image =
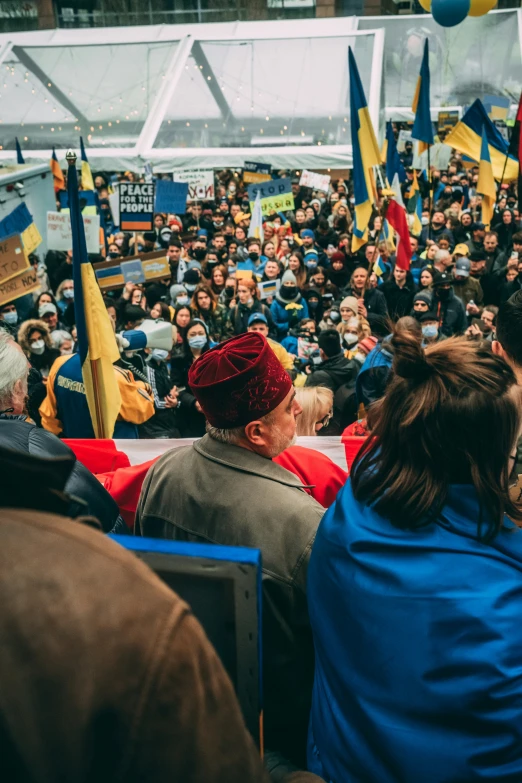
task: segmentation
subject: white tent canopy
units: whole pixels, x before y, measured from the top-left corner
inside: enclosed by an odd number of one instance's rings
[[[78,148],[81,134],[94,167],[139,170],[149,161],[159,173],[181,168],[241,167],[246,159],[269,163],[276,168],[345,168],[351,165],[347,52],[352,45],[359,67],[372,119],[382,139],[384,118],[408,116],[420,61],[422,38],[429,34],[432,51],[432,105],[461,106],[486,93],[513,97],[522,82],[519,27],[522,11],[507,11],[469,20],[449,31],[437,26],[430,16],[367,18],[352,17],[317,20],[78,29],[0,35],[0,161],[12,162],[17,136],[28,162],[48,160],[53,145],[61,162],[68,147]]]

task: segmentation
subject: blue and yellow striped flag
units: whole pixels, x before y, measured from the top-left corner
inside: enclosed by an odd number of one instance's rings
[[[368,241],[368,224],[372,214],[375,190],[373,167],[381,165],[380,153],[371,120],[363,88],[352,50],[350,46],[348,56],[349,60],[350,90],[351,134],[353,157],[353,174],[355,205],[355,211],[352,242],[352,252],[356,251]]]
[[[15,140],[17,159],[17,164],[21,165],[25,164],[25,160],[24,159],[19,141],[17,137],[16,136]]]
[[[496,198],[496,186],[492,168],[491,160],[487,136],[483,128],[479,172],[479,177],[477,185],[477,192],[482,195],[482,207],[481,216],[487,230],[489,230],[493,215]]]
[[[88,257],[85,238],[83,219],[80,207],[76,166],[73,164],[68,167],[68,196],[72,234],[73,272],[75,299],[74,303],[76,320],[78,346],[87,401],[92,423],[96,438],[111,438],[121,405],[121,398],[113,364],[120,358],[114,331],[97,282],[92,265]]]
[[[421,220],[422,216],[422,201],[416,172],[414,170],[412,186],[410,190],[407,205],[407,211],[409,215],[413,215],[411,233],[416,236],[420,235],[422,231],[422,224]]]
[[[434,143],[433,128],[431,120],[430,107],[430,81],[429,58],[429,47],[428,40],[426,37],[420,72],[418,79],[412,106],[412,110],[415,114],[415,119],[412,131],[412,138],[419,141],[419,155],[430,147]]]
[[[90,166],[87,157],[82,137],[80,137],[81,161],[81,181],[83,190],[90,190],[94,191],[95,189],[93,178]]]

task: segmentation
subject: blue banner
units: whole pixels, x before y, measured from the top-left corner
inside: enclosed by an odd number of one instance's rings
[[[166,180],[158,180],[156,182],[155,207],[155,212],[162,213],[181,214],[185,214],[188,191],[188,183],[183,183]]]
[[[13,211],[2,220],[0,222],[0,238],[6,237],[15,234],[21,234],[33,223],[33,219],[25,203],[26,202],[21,202]]]

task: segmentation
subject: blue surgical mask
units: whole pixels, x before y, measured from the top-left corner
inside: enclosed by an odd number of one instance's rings
[[[422,327],[422,333],[425,338],[433,338],[437,337],[438,333],[438,328],[436,325],[428,324],[423,326]]]
[[[183,306],[189,304],[190,299],[189,298],[187,295],[183,296],[177,297],[176,301],[178,306]]]
[[[16,311],[14,312],[10,311],[12,312],[7,312],[3,314],[3,321],[9,325],[16,325],[16,324],[18,320],[18,316]]]
[[[64,297],[68,299],[72,299],[74,296],[74,289],[64,289],[63,292],[62,291]]]
[[[156,359],[158,361],[164,361],[167,359],[169,351],[162,349],[153,349],[150,354],[152,358]]]
[[[204,348],[207,342],[207,337],[203,335],[198,335],[188,339],[188,343],[190,347],[196,349],[200,349]]]
[[[314,261],[307,261],[306,264],[307,267],[310,272],[313,273],[317,268],[318,264]]]
[[[317,309],[319,302],[316,300],[309,300],[308,303],[308,307],[313,310]]]

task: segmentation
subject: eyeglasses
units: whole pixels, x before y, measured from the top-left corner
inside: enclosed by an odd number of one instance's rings
[[[315,430],[317,431],[322,428],[326,428],[330,422],[331,420],[333,415],[333,411],[331,410],[320,420],[316,422],[315,426]]]

